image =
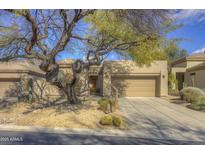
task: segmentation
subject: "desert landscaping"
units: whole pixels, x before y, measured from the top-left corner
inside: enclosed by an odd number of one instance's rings
[[[0,109],[0,124],[20,125],[21,126],[39,126],[55,128],[55,127],[74,128],[92,128],[90,129],[99,128],[112,128],[108,126],[107,127],[100,124],[99,122],[100,118],[106,115],[108,115],[99,109],[99,105],[96,100],[91,100],[78,105],[69,105],[65,107],[65,106],[60,105],[52,106],[44,108],[34,109],[34,106],[40,106],[38,105],[31,104],[27,102],[19,102],[15,104],[9,106],[5,108]],[[114,115],[120,115],[120,111],[118,110],[111,114]],[[126,128],[122,126],[121,128]],[[111,127],[114,128],[116,127]]]

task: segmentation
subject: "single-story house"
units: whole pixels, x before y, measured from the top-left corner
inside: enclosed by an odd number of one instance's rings
[[[171,63],[171,72],[175,75],[177,82],[177,84],[174,89],[180,90],[184,87],[190,86],[197,87],[203,89],[205,89],[205,53],[196,53],[176,60]]]
[[[115,88],[119,92],[119,96],[136,97],[140,96],[143,97],[159,97],[167,95],[168,87],[167,83],[168,83],[167,61],[161,60],[152,62],[150,66],[139,65],[132,61],[123,60],[121,61],[105,61],[99,66],[93,66],[89,69],[89,73],[82,73],[82,80],[83,84],[79,84],[80,89],[88,94],[97,94],[101,96],[110,96]],[[29,63],[19,62],[11,62],[7,63],[0,63],[0,96],[7,96],[6,91],[13,85],[17,82],[19,82],[22,75],[26,75],[31,78],[37,77],[44,79],[44,73],[40,71],[37,65]],[[71,65],[74,60],[64,60],[58,62],[61,70],[67,73],[72,73],[71,69]],[[55,90],[49,90],[51,85],[47,89],[47,95],[61,95],[59,89]],[[87,86],[81,86],[83,85],[89,85]]]

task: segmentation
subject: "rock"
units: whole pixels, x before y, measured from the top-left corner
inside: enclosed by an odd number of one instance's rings
[[[40,104],[34,104],[33,103],[32,108],[39,109],[43,108],[44,106],[45,105],[38,103]]]
[[[34,110],[33,113],[37,113],[41,112],[41,109],[36,109],[38,110]]]

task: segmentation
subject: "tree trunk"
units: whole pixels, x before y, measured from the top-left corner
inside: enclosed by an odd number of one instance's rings
[[[80,103],[80,101],[77,97],[75,89],[76,84],[76,80],[73,80],[71,84],[68,84],[67,88],[67,92],[66,96],[67,94],[67,99],[71,104],[75,104]]]
[[[79,78],[79,74],[80,74],[82,70],[82,66],[81,60],[79,64],[79,60],[76,60],[72,65],[73,77],[70,83],[67,83],[66,86],[62,86],[66,84],[61,83],[65,80],[62,80],[63,76],[61,75],[60,74],[59,69],[59,65],[57,64],[49,64],[48,62],[44,62],[39,66],[41,70],[45,71],[46,73],[46,81],[50,82],[51,84],[56,86],[64,92],[66,96],[69,103],[74,104],[82,102],[77,98],[77,97],[75,89],[77,82]]]
[[[81,103],[81,102],[77,96],[76,93],[76,85],[79,80],[79,76],[83,69],[83,62],[80,60],[76,60],[72,65],[73,78],[70,84],[68,84],[68,93],[70,97],[70,103],[73,104]]]
[[[85,62],[81,60],[76,60],[72,65],[73,78],[72,78],[71,82],[67,83],[66,86],[62,86],[66,84],[63,84],[64,80],[62,80],[63,76],[62,75],[59,71],[59,65],[55,63],[55,60],[47,61],[42,62],[40,66],[39,65],[40,69],[46,72],[46,80],[52,84],[55,85],[62,90],[66,94],[68,102],[72,104],[76,104],[81,102],[79,98],[77,97],[76,92],[76,85],[80,78],[80,73],[85,69],[87,69],[88,70],[91,65],[98,65],[100,64],[100,60],[98,54],[97,56],[95,52],[95,56],[93,60],[89,58],[93,52],[89,52],[87,56],[87,62]]]

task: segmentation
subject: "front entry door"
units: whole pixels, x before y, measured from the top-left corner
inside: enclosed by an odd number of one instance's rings
[[[89,81],[89,85],[91,95],[92,94],[97,94],[97,76],[90,76]]]

